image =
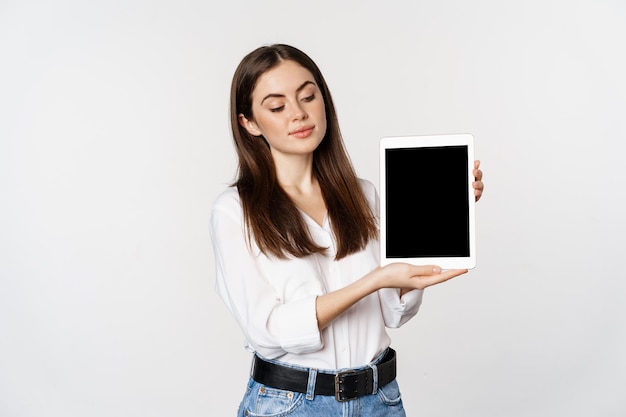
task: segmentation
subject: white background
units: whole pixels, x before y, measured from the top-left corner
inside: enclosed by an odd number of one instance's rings
[[[228,124],[229,85],[234,68],[245,54],[264,43],[285,42],[303,49],[319,64],[333,92],[345,140],[359,176],[378,182],[378,141],[381,136],[472,132],[485,176],[486,192],[477,207],[478,266],[466,276],[427,290],[420,314],[403,328],[391,332],[399,357],[399,378],[409,416],[533,416],[626,416],[626,288],[624,262],[626,243],[624,154],[626,150],[626,4],[623,0],[481,1],[231,1],[218,4],[200,0],[58,1],[0,0],[0,415],[4,417],[233,416],[244,390],[250,361],[238,329],[214,291],[213,261],[207,226],[212,199],[235,177],[235,156]],[[414,198],[426,203],[437,195],[422,195],[417,183]]]

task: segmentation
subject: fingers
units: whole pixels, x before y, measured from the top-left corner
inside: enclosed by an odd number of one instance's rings
[[[479,169],[480,165],[480,161],[475,159],[474,163],[474,167],[473,174],[475,178],[473,185],[475,197],[475,201],[477,201],[481,198],[484,188],[484,184],[482,181],[483,176],[483,172]]]
[[[385,287],[389,285],[392,287],[404,287],[404,284],[411,281],[412,277],[421,276],[427,276],[440,274],[442,271],[440,267],[435,265],[415,265],[401,262],[399,263],[392,263],[382,268],[382,269],[385,274],[386,278],[385,277],[386,282],[381,287]]]
[[[473,184],[474,189],[475,201],[478,201],[481,197],[483,192],[484,186],[484,184],[480,181],[475,181]]]
[[[400,264],[395,265],[405,265],[409,267],[408,274],[412,277],[437,277],[434,279],[442,279],[446,280],[451,278],[468,272],[468,269],[458,269],[442,270],[440,266],[434,265],[415,265],[398,263]]]
[[[411,271],[409,272],[411,276],[424,276],[431,275],[440,274],[442,271],[440,267],[435,265],[411,265]]]
[[[415,277],[419,281],[421,290],[427,287],[445,282],[453,278],[464,274],[468,272],[468,269],[457,269],[453,270],[448,270],[435,274],[430,275],[426,275]]]

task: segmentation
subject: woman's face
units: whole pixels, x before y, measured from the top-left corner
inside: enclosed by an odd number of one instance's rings
[[[258,80],[252,95],[252,109],[253,119],[249,120],[244,115],[239,115],[239,122],[252,136],[263,136],[269,144],[273,156],[303,155],[312,153],[322,141],[326,132],[326,119],[324,101],[319,88],[315,82],[313,75],[306,69],[294,61],[287,60],[279,64],[262,75]]]

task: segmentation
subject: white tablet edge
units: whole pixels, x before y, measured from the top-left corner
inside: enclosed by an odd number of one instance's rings
[[[473,269],[476,265],[475,209],[475,200],[473,186],[474,177],[473,173],[474,165],[474,139],[472,134],[439,134],[433,135],[396,136],[381,138],[379,152],[380,156],[379,171],[380,205],[380,252],[381,266],[396,262],[401,262],[419,265],[436,265],[445,270],[452,269]],[[468,257],[430,257],[408,258],[386,258],[386,220],[385,149],[398,148],[432,146],[454,146],[456,145],[466,145],[468,152],[468,182],[469,226],[470,253]]]

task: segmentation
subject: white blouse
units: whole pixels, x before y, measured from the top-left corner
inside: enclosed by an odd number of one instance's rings
[[[379,244],[377,240],[368,242],[366,249],[335,261],[336,243],[327,217],[322,227],[303,212],[304,219],[316,244],[330,248],[325,255],[316,254],[301,258],[278,259],[262,254],[253,239],[248,248],[242,210],[237,189],[231,186],[219,195],[213,205],[210,218],[210,233],[214,250],[216,273],[216,289],[244,333],[245,348],[264,357],[296,365],[328,370],[357,367],[368,363],[390,345],[386,327],[395,328],[401,326],[417,313],[422,299],[422,291],[414,290],[400,298],[398,289],[382,289],[360,300],[320,332],[316,318],[316,297],[343,287],[361,278],[379,265]],[[378,219],[378,195],[372,183],[361,179],[361,186]]]

